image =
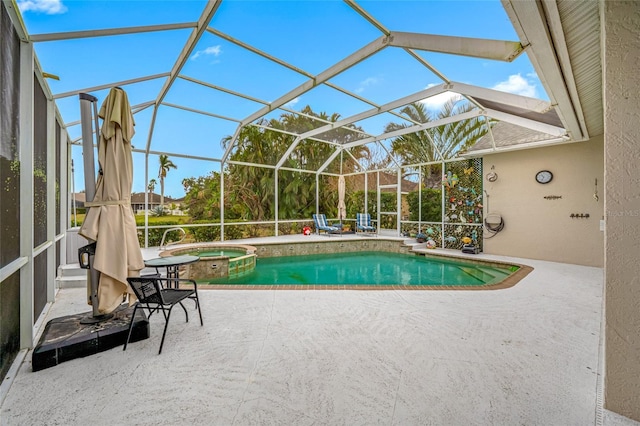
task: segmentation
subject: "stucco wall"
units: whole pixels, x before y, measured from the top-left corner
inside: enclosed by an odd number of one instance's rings
[[[484,239],[484,253],[514,256],[592,266],[603,266],[604,234],[600,229],[600,221],[604,215],[603,148],[603,138],[599,136],[588,141],[551,147],[488,155],[483,158],[485,201],[485,214],[498,213],[504,218],[505,228],[493,238]],[[538,184],[535,179],[536,172],[547,169],[553,173],[553,180],[547,184]],[[498,178],[494,183],[486,181],[486,174],[492,171],[498,173]],[[590,218],[570,218],[571,214],[589,214]],[[594,198],[596,178],[598,182],[598,201]],[[543,198],[550,195],[563,197],[555,200]]]
[[[601,3],[603,14],[603,61],[606,177],[606,204],[607,220],[605,266],[605,408],[636,420],[640,422],[640,91],[640,6],[638,2],[607,1]]]

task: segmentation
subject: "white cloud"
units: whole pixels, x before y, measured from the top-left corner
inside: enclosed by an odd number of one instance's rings
[[[493,89],[501,91],[520,95],[530,97],[537,97],[537,91],[535,82],[531,81],[534,77],[533,75],[527,74],[528,79],[523,78],[520,73],[514,75],[510,75],[506,81],[500,82],[493,87]]]
[[[292,109],[300,100],[300,97],[297,97],[293,99],[285,104],[284,103],[284,107]]]
[[[18,0],[18,6],[21,12],[25,12],[30,11],[48,14],[50,15],[57,14],[61,14],[67,12],[67,7],[63,4],[61,0]]]
[[[437,95],[421,100],[420,103],[422,103],[430,110],[437,110],[441,109],[443,105],[451,99],[458,99],[462,96],[453,92],[447,91]],[[426,88],[430,88],[436,86],[436,84],[429,84]]]
[[[194,60],[201,56],[206,55],[214,55],[212,56],[217,57],[222,53],[221,46],[219,45],[214,45],[216,46],[212,46],[205,48],[206,49],[196,51],[196,53],[192,55],[191,60]]]
[[[375,77],[368,77],[360,83],[359,87],[354,91],[357,93],[362,93],[366,88],[370,86],[377,85],[381,81],[379,78]]]

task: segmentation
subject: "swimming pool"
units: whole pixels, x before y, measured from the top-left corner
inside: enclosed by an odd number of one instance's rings
[[[448,286],[473,287],[490,286],[501,282],[518,270],[518,266],[509,266],[486,265],[438,257],[422,256],[383,252],[366,251],[362,252],[275,257],[269,258],[259,258],[254,271],[238,278],[218,278],[198,281],[202,283],[234,285],[280,286],[333,286],[337,285],[352,286]]]

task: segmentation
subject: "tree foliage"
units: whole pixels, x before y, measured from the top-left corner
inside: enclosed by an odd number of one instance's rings
[[[257,124],[243,127],[235,141],[231,135],[224,138],[221,143],[226,150],[233,143],[229,164],[224,168],[225,219],[236,219],[248,221],[274,220],[276,208],[276,173],[274,168],[251,166],[245,163],[274,166],[281,162],[282,169],[277,172],[278,206],[278,217],[285,220],[311,216],[315,211],[316,175],[305,171],[316,172],[340,148],[336,145],[351,142],[361,137],[360,129],[356,127],[333,129],[313,137],[332,143],[324,143],[316,140],[306,139],[300,141],[286,158],[287,149],[296,141],[296,135],[316,129],[340,118],[339,114],[314,113],[308,105],[299,114],[285,113],[278,118],[260,120]],[[212,172],[209,176],[184,179],[183,184],[186,194],[185,202],[189,209],[190,215],[196,219],[220,220],[220,173]],[[368,158],[369,152],[365,145],[347,149],[351,155],[337,153],[337,158],[329,164],[325,171],[329,173],[350,173],[356,166],[351,157]],[[320,176],[320,210],[330,215],[337,205],[337,179]]]
[[[177,169],[177,166],[169,159],[167,155],[163,154],[159,156],[159,169],[158,176],[160,180],[161,192],[161,200],[160,204],[161,208],[164,208],[164,185],[167,174],[170,169]]]
[[[391,144],[393,153],[399,157],[404,164],[418,164],[453,158],[459,152],[467,149],[477,142],[487,131],[486,121],[479,117],[462,120],[420,131],[399,136],[393,139]],[[455,97],[448,100],[441,109],[434,112],[429,112],[424,104],[419,102],[410,104],[399,111],[416,122],[427,123],[451,117],[474,110],[474,106],[464,98]],[[408,124],[389,123],[385,128],[385,133],[404,129],[414,125]]]
[[[422,188],[421,199],[418,191],[413,191],[407,194],[407,200],[410,210],[409,221],[415,221],[440,222],[442,217],[442,208],[441,189]],[[418,210],[420,206],[422,210]],[[420,213],[422,217],[419,219]]]

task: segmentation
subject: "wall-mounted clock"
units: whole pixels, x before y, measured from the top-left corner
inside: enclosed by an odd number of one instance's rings
[[[553,178],[553,174],[550,171],[546,170],[541,170],[543,171],[539,171],[536,175],[536,180],[538,183],[545,184],[549,183]]]

